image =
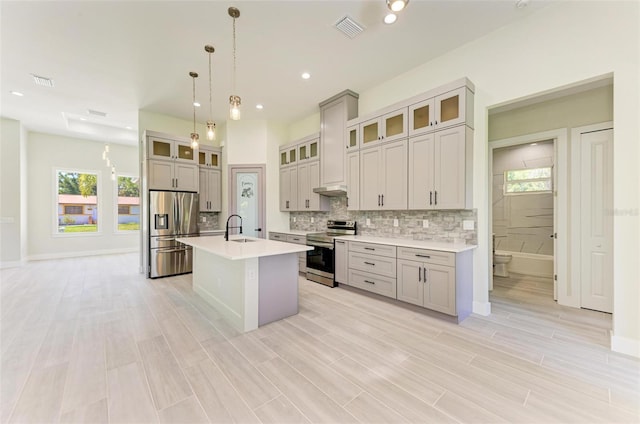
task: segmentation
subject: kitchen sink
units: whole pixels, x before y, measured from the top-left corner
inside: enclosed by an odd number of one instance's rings
[[[237,238],[239,239],[234,239],[228,241],[230,241],[240,243],[255,242],[256,240],[244,238]]]

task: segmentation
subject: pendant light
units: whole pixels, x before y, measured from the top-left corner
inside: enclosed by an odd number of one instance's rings
[[[212,80],[211,73],[212,75],[211,68],[211,55],[215,50],[213,46],[209,45],[205,45],[204,49],[208,53],[209,63],[209,97],[210,109],[209,120],[207,120],[207,139],[212,141],[215,140],[215,130],[216,126],[213,121],[212,104]]]
[[[199,135],[196,131],[196,117],[195,94],[195,79],[199,75],[195,72],[189,72],[189,74],[192,78],[193,84],[193,103],[192,101],[193,109],[193,131],[190,136],[191,140],[191,148],[194,149],[198,148]]]
[[[233,19],[233,62],[232,85],[233,93],[236,93],[236,19],[240,16],[240,12],[236,7],[231,7],[228,9],[228,13]],[[240,120],[240,113],[241,97],[235,94],[233,94],[229,97],[230,109],[230,119],[235,120]]]
[[[393,12],[398,12],[404,9],[407,5],[409,1],[410,0],[386,0],[387,7]]]

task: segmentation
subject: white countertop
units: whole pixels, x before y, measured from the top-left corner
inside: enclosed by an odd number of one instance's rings
[[[336,240],[355,241],[360,242],[373,243],[403,247],[426,249],[434,250],[457,253],[469,250],[475,249],[477,245],[469,245],[458,243],[441,242],[425,240],[416,240],[393,238],[378,237],[372,236],[354,235],[356,236],[344,236],[336,237]]]
[[[319,231],[313,231],[293,230],[270,230],[269,233],[279,233],[292,235],[301,236],[306,236],[307,234],[321,232]]]
[[[230,237],[230,241],[225,241],[223,237],[213,237],[207,236],[199,237],[177,238],[177,241],[230,260],[237,260],[302,252],[312,250],[314,248],[303,245],[250,237],[244,237],[240,235],[235,235]],[[243,243],[231,241],[244,238],[256,241]]]

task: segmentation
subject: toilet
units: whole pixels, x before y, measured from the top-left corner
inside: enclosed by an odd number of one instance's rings
[[[510,276],[507,270],[507,264],[512,260],[512,255],[502,252],[497,254],[495,247],[496,246],[495,242],[496,238],[495,234],[492,235],[493,241],[493,273],[495,276],[506,277]]]
[[[511,254],[498,253],[494,253],[493,264],[494,262],[494,272],[493,272],[495,276],[506,277],[510,276],[507,270],[507,264],[513,259]]]

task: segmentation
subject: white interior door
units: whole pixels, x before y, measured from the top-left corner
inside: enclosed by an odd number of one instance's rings
[[[613,307],[613,288],[612,233],[613,229],[612,200],[612,157],[613,129],[604,130],[581,134],[581,199],[580,203],[581,239],[581,307],[612,313]]]
[[[230,165],[230,188],[229,192],[230,198],[230,214],[239,214],[242,218],[243,234],[250,237],[265,238],[265,202],[264,189],[265,185],[264,180],[265,170],[263,165]],[[237,221],[233,221],[232,225],[238,225]]]

